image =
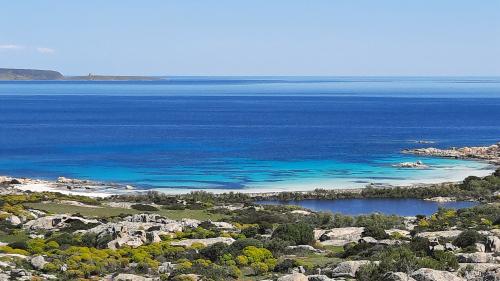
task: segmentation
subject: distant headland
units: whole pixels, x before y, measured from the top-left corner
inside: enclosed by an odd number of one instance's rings
[[[21,81],[42,80],[51,81],[49,80],[66,81],[126,81],[130,80],[139,81],[146,81],[159,80],[162,78],[151,76],[128,76],[106,75],[95,75],[91,73],[87,75],[83,76],[66,76],[57,71],[52,70],[22,69],[0,68],[0,81]]]

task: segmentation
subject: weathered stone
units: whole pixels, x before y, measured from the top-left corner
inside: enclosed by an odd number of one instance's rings
[[[460,272],[463,272],[463,276],[466,280],[471,281],[493,281],[500,280],[500,264],[488,263],[460,263]]]
[[[231,230],[235,229],[235,226],[229,223],[225,222],[219,222],[215,221],[217,222],[210,221],[210,223],[211,223],[217,227],[217,228],[225,230]]]
[[[327,231],[322,234],[319,238],[320,241],[330,241],[324,244],[342,246],[351,242],[357,242],[361,237],[363,230],[364,232],[364,227],[347,227],[343,228],[335,228]]]
[[[454,251],[458,249],[458,248],[451,243],[445,243],[445,250],[450,251]]]
[[[318,249],[317,249],[310,245],[298,245],[296,246],[290,246],[286,247],[287,250],[292,252],[295,251],[308,251],[318,253],[322,253],[325,251]]]
[[[400,272],[387,272],[383,277],[382,281],[415,281],[415,279],[411,277],[409,277],[406,273]]]
[[[477,252],[475,253],[462,253],[456,254],[457,258],[457,260],[461,263],[494,263],[495,259],[492,253]]]
[[[375,244],[378,244],[378,240],[372,237],[366,236],[367,237],[363,237],[357,241],[360,243]]]
[[[289,274],[281,277],[276,280],[280,281],[308,281],[308,277],[305,275],[301,273],[292,273],[294,274]]]
[[[445,231],[425,232],[424,232],[419,233],[415,236],[429,239],[443,238],[448,239],[452,239],[457,237],[462,231],[460,230],[449,230]]]
[[[306,276],[308,277],[308,281],[334,281],[336,280],[332,279],[325,275],[308,275],[310,276]]]
[[[0,273],[0,281],[8,281],[10,280],[10,276],[8,274],[4,273]]]
[[[158,268],[158,273],[163,274],[171,274],[175,269],[176,265],[170,262],[163,262]]]
[[[173,246],[180,246],[189,247],[193,245],[195,243],[200,243],[206,246],[207,246],[220,242],[224,243],[228,245],[232,244],[235,240],[233,238],[225,237],[216,237],[216,238],[196,239],[189,239],[178,241],[171,242],[172,247]]]
[[[40,270],[44,268],[44,267],[47,263],[44,258],[43,256],[34,256],[30,261],[31,265],[36,269]]]
[[[395,235],[396,233],[401,236],[404,237],[409,238],[410,236],[410,232],[406,230],[398,229],[388,229],[390,230],[385,230],[386,233],[390,235]]]
[[[116,281],[148,281],[152,279],[141,276],[133,274],[129,274],[121,273],[117,275],[111,280]]]
[[[499,253],[500,253],[500,238],[495,236],[488,236],[486,242],[486,251],[490,252]]]
[[[475,248],[477,252],[485,252],[486,250],[486,248],[484,244],[480,243],[475,243]]]
[[[100,222],[94,219],[87,219],[79,217],[74,216],[62,215],[55,215],[43,217],[26,222],[23,227],[29,230],[51,230],[63,228],[69,226],[70,223],[77,221],[83,224],[97,224]]]
[[[332,271],[332,277],[355,277],[355,275],[359,268],[362,266],[370,263],[370,261],[366,260],[360,260],[356,261],[345,261],[338,264]]]
[[[422,268],[412,273],[410,276],[411,277],[417,281],[466,281],[466,280],[450,272],[444,271],[435,270],[427,268]]]
[[[294,210],[289,213],[296,214],[305,215],[309,215],[312,213],[304,210]]]
[[[18,216],[13,215],[9,216],[6,220],[9,222],[13,225],[18,225],[22,223],[22,221]]]

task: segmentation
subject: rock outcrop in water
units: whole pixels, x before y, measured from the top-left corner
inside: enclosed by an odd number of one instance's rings
[[[428,148],[408,149],[402,151],[405,153],[425,156],[444,157],[448,158],[467,159],[476,159],[487,160],[491,162],[496,164],[500,164],[500,142],[489,146],[468,147],[456,148],[455,147],[448,149]]]
[[[406,168],[428,168],[428,166],[423,163],[423,162],[419,160],[420,161],[412,162],[403,162],[392,166],[395,166],[393,167]]]

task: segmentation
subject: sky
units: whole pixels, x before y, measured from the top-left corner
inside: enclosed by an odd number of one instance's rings
[[[137,1],[117,0],[92,0],[78,1],[32,0],[18,1],[0,0],[0,67],[50,69],[57,70],[67,75],[89,74],[142,75],[335,75],[376,76],[394,75],[441,76],[500,76],[500,1],[496,0],[416,0],[412,1],[390,0],[253,0],[249,1],[231,0],[180,0],[176,1],[160,0]]]

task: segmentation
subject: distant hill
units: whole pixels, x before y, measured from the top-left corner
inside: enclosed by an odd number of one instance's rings
[[[0,68],[0,80],[14,81],[19,80],[29,81],[30,80],[51,80],[94,81],[127,81],[131,80],[140,81],[146,81],[159,80],[162,79],[158,77],[144,76],[125,76],[103,75],[95,75],[91,74],[84,76],[64,76],[59,72],[51,70],[22,69]]]
[[[49,70],[24,69],[18,69],[0,68],[0,80],[61,80],[65,78],[60,72]]]

